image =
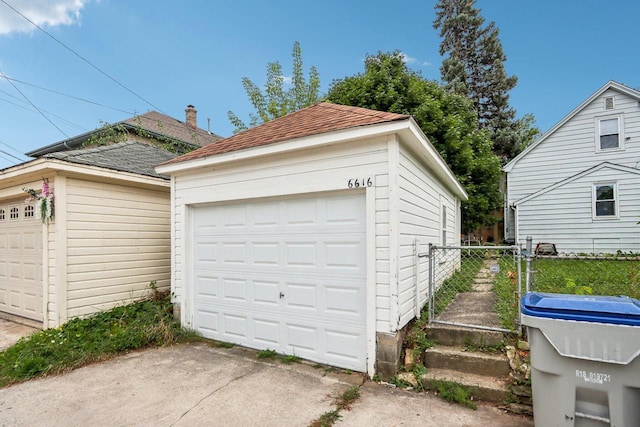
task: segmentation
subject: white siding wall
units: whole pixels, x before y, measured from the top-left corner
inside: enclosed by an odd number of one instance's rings
[[[191,268],[184,265],[191,242],[186,237],[190,232],[190,226],[186,223],[188,206],[216,202],[333,191],[360,191],[364,190],[348,190],[347,181],[353,178],[373,178],[374,186],[366,190],[374,192],[375,211],[366,213],[375,217],[376,271],[375,283],[376,301],[376,329],[381,332],[391,331],[390,298],[390,228],[388,163],[387,141],[383,137],[374,140],[343,143],[332,146],[306,150],[290,154],[282,154],[220,166],[204,168],[198,171],[191,171],[185,176],[178,174],[175,178],[175,255],[173,291],[175,295],[174,300],[180,304],[185,297],[184,290]],[[190,321],[185,305],[181,303],[184,321]],[[366,291],[373,292],[373,288]]]
[[[579,178],[522,204],[518,208],[521,236],[532,236],[533,242],[546,241],[555,243],[559,252],[601,252],[614,253],[618,250],[637,252],[640,248],[640,227],[637,223],[640,218],[640,175],[607,168],[603,168],[591,174]],[[592,187],[595,182],[618,182],[619,219],[592,219]]]
[[[110,308],[148,294],[150,281],[156,281],[159,288],[168,288],[170,283],[170,214],[169,189],[154,190],[68,178],[66,195],[67,265],[67,280],[66,301],[68,318]],[[55,284],[55,278],[50,278],[50,283]],[[56,246],[52,241],[51,248]]]
[[[640,157],[640,109],[636,100],[614,91],[609,90],[592,102],[555,132],[516,163],[508,176],[508,201],[513,203],[526,196],[546,187],[606,161],[634,168]],[[611,115],[623,114],[625,129],[625,149],[596,153],[595,145],[597,129],[595,117]],[[611,96],[615,97],[615,110],[604,110],[604,98]]]
[[[421,252],[427,252],[429,243],[442,246],[442,207],[446,205],[446,228],[447,244],[451,245],[459,243],[459,230],[455,230],[459,213],[457,209],[454,196],[443,188],[407,150],[401,148],[399,165],[400,185],[400,199],[399,208],[400,212],[399,291],[399,328],[403,327],[415,316],[416,296],[416,280],[418,284],[419,306],[423,307],[427,300],[428,284],[428,258],[421,258],[417,270],[414,252],[414,240],[418,239]]]

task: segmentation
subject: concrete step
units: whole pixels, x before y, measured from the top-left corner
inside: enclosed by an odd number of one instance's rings
[[[444,325],[432,324],[427,327],[426,332],[427,338],[431,339],[444,346],[466,346],[470,345],[479,346],[496,346],[503,343],[504,335],[502,332],[486,330],[482,330]]]
[[[510,394],[507,377],[489,377],[481,375],[466,373],[443,369],[428,369],[426,374],[423,375],[420,380],[422,387],[429,390],[436,390],[435,383],[437,380],[452,381],[472,390],[472,395],[480,400],[498,403],[503,403],[509,400]]]
[[[499,352],[493,353],[473,351],[467,351],[464,347],[454,346],[456,347],[439,345],[426,350],[423,356],[423,363],[426,368],[445,369],[469,373],[478,373],[485,376],[491,376],[496,377],[509,375],[510,370],[508,359],[505,354]]]
[[[465,292],[459,293],[443,312],[437,316],[437,320],[470,325],[476,325],[496,327],[500,327],[501,323],[497,315],[494,310],[496,300],[493,292],[477,292]]]

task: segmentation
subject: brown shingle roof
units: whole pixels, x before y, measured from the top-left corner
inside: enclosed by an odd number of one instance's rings
[[[149,111],[149,112],[124,120],[121,123],[140,128],[144,130],[168,137],[187,142],[200,146],[204,146],[221,139],[218,135],[208,132],[200,128],[193,129],[190,126],[183,122],[155,111]]]
[[[203,158],[220,154],[279,142],[287,140],[347,129],[355,127],[384,123],[408,119],[409,115],[382,112],[368,109],[321,102],[283,117],[278,118],[183,155],[163,164],[170,164]]]

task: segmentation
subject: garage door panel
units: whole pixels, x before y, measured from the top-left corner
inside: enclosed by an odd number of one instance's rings
[[[365,309],[366,259],[364,194],[351,193],[347,195],[199,207],[194,209],[194,311],[194,326],[206,337],[235,343],[259,349],[269,349],[355,370],[366,371],[366,314]]]
[[[317,242],[313,241],[309,241],[305,242],[301,241],[288,241],[284,243],[286,250],[286,257],[284,262],[287,267],[292,268],[298,268],[313,269],[317,268],[318,259]]]
[[[297,227],[302,226],[317,225],[321,222],[319,215],[322,213],[318,211],[318,203],[316,199],[300,199],[298,200],[288,200],[286,204],[284,204],[284,214],[283,218],[285,226],[292,226]]]
[[[260,318],[253,318],[253,334],[254,342],[264,348],[269,348],[274,349],[278,348],[281,339],[280,334],[281,327],[279,321]]]
[[[243,315],[237,314],[223,313],[222,318],[222,323],[223,339],[230,340],[240,339],[242,342],[249,338],[247,333],[248,321],[248,317]]]
[[[340,314],[347,317],[351,317],[357,320],[364,321],[364,307],[363,306],[364,296],[361,288],[355,286],[350,288],[345,286],[338,287],[324,286],[326,306],[326,311],[331,314],[331,313]]]
[[[247,243],[243,242],[223,242],[221,246],[221,255],[220,260],[225,264],[247,265],[249,260],[247,250]]]
[[[362,334],[356,331],[350,332],[343,329],[327,329],[325,333],[324,341],[326,342],[326,352],[333,360],[342,361],[346,364],[357,364],[360,360],[361,357],[359,353],[353,350],[367,345]]]
[[[279,207],[278,203],[275,202],[271,203],[267,203],[257,204],[253,205],[251,210],[253,221],[253,225],[257,228],[272,228],[279,224]]]
[[[318,353],[318,343],[319,339],[318,332],[318,328],[310,325],[287,323],[286,328],[287,345],[288,349],[286,352],[291,354],[300,355],[301,350],[305,350],[314,353]]]
[[[318,285],[314,283],[307,283],[285,282],[286,291],[284,293],[286,307],[293,310],[307,310],[318,311]]]
[[[223,289],[223,300],[231,300],[232,302],[236,302],[245,303],[247,299],[247,280],[240,278],[234,278],[222,277]]]
[[[276,241],[268,241],[264,242],[252,242],[250,246],[252,250],[252,257],[253,263],[256,267],[277,268],[280,264],[280,260],[279,243]]]
[[[277,281],[253,280],[253,303],[261,305],[267,305],[273,307],[277,307],[279,304],[280,283]]]

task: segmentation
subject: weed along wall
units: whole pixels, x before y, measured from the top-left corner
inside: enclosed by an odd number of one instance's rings
[[[295,356],[385,378],[393,377],[399,365],[404,329],[426,301],[426,266],[416,264],[416,238],[425,243],[453,243],[460,230],[460,203],[467,195],[410,117],[350,107],[321,103],[223,140],[158,167],[158,172],[172,176],[172,293],[181,322],[209,338]]]

